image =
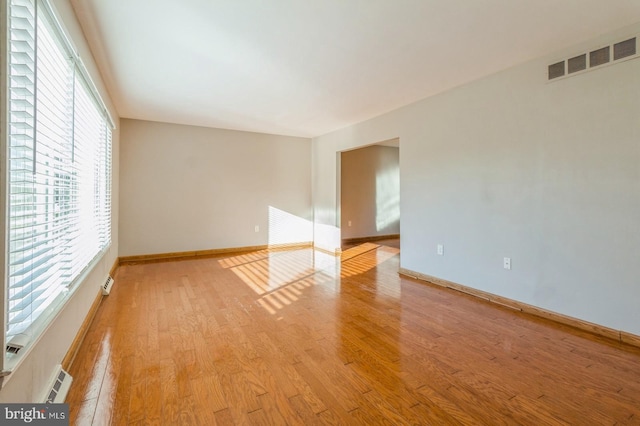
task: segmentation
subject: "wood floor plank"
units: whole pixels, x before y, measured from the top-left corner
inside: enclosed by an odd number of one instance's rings
[[[463,408],[464,404],[459,404],[441,394],[435,389],[428,385],[423,385],[416,391],[425,397],[428,402],[425,404],[429,407],[436,406],[454,420],[450,423],[459,423],[465,425],[477,424],[481,423],[482,417],[474,417]],[[422,411],[423,402],[417,407],[411,407]]]
[[[225,397],[229,404],[229,409],[232,417],[237,424],[251,424],[248,414],[263,409],[257,397],[253,392],[246,380],[241,373],[220,372],[220,381],[225,393]]]
[[[169,424],[178,424],[179,412],[180,411],[179,406],[178,393],[176,384],[175,365],[171,359],[166,358],[161,360],[160,365],[160,372],[161,394],[162,401],[161,405],[162,409],[161,420]]]
[[[96,412],[97,398],[92,398],[70,406],[70,418],[76,419],[76,424],[93,424],[93,420]]]
[[[129,412],[132,387],[132,382],[133,362],[134,364],[133,356],[126,356],[118,366],[118,378],[114,396],[112,418],[111,424],[127,424],[129,421],[130,410]]]
[[[306,402],[302,396],[298,394],[288,399],[291,406],[304,425],[322,425],[323,423],[318,416]]]
[[[163,404],[162,383],[160,361],[158,360],[144,367],[146,387],[144,398],[144,412],[143,423],[159,423],[162,417]]]
[[[398,240],[391,240],[354,248],[342,260],[307,249],[271,251],[122,266],[110,295],[104,298],[69,371],[75,377],[67,399],[72,425],[213,425],[292,424],[309,425],[432,424],[553,425],[576,424],[640,424],[640,350],[477,299],[470,296],[399,275]]]
[[[358,407],[356,405],[355,407],[347,404],[339,398],[342,397],[331,391],[331,389],[326,387],[326,384],[317,378],[313,371],[308,368],[305,363],[301,362],[294,365],[296,370],[312,391],[321,400],[323,404],[327,406],[331,412],[330,417],[337,418],[340,422],[344,423],[350,419],[348,412]],[[325,413],[328,410],[324,410],[317,414]]]
[[[267,425],[271,425],[286,424],[300,426],[305,426],[305,424],[296,411],[290,403],[289,399],[280,394],[265,393],[259,396],[258,398],[262,406],[262,410],[267,420]]]
[[[231,411],[227,408],[228,409],[221,410],[214,413],[214,417],[217,425],[222,425],[226,426],[230,425],[234,425],[236,424],[231,414]]]
[[[133,358],[133,370],[132,375],[130,396],[129,405],[129,423],[141,421],[145,418],[147,409],[147,382],[146,378],[147,374],[145,367],[148,361],[145,356],[145,352],[147,348],[147,341],[146,336],[141,337],[140,336],[136,339],[137,347],[136,353]]]
[[[288,379],[296,388],[298,395],[311,410],[316,414],[317,414],[326,410],[327,406],[323,400],[316,394],[316,392],[305,379],[301,376],[293,365],[283,365],[282,368]]]

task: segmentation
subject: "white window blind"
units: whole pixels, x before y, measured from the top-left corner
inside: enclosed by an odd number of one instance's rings
[[[9,226],[7,330],[7,337],[24,332],[68,289],[101,251],[110,245],[111,155],[111,126],[104,107],[94,94],[83,67],[62,32],[47,3],[41,0],[10,0],[9,104],[8,159],[9,200],[8,211]]]

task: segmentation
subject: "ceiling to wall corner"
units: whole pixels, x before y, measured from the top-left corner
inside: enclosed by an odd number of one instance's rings
[[[120,117],[305,137],[317,136],[370,118],[512,66],[640,21],[640,1],[634,0],[324,0],[71,0]]]

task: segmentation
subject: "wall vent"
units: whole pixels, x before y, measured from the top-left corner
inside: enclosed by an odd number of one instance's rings
[[[564,61],[549,65],[548,69],[549,75],[549,80],[559,77],[564,76],[565,74],[565,65]]]
[[[63,403],[71,385],[73,378],[59,365],[57,368],[56,373],[53,380],[48,392],[46,396],[45,403]]]
[[[101,287],[103,296],[104,295],[109,295],[111,288],[114,282],[113,278],[110,276],[108,276],[105,281],[105,282]]]
[[[568,72],[569,74],[584,70],[586,69],[586,54],[583,54],[578,56],[568,59],[567,64],[568,62]]]
[[[636,54],[636,37],[614,44],[614,60],[618,60],[627,57],[632,56]]]
[[[591,67],[602,65],[606,63],[610,62],[610,46],[606,46],[606,47],[590,52],[589,57],[589,62]]]
[[[594,50],[588,53],[584,53],[559,62],[554,63],[548,66],[548,80],[551,80],[590,69],[596,67],[612,62],[628,58],[638,57],[637,52],[637,36],[629,39],[607,46]]]
[[[12,354],[18,354],[28,343],[30,339],[30,335],[25,333],[20,333],[11,337],[11,339],[7,342],[6,347],[6,352]]]

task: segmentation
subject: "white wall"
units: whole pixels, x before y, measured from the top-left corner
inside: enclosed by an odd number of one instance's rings
[[[118,256],[118,196],[119,184],[118,180],[119,156],[119,121],[92,57],[85,39],[68,0],[54,0],[52,3],[80,54],[83,61],[108,107],[115,122],[116,128],[113,133],[112,227],[112,243],[109,249],[81,283],[77,286],[72,295],[41,337],[33,346],[17,369],[6,378],[0,393],[0,402],[38,402],[43,395],[56,366],[60,364],[67,352],[99,291],[99,287],[106,277]]]
[[[336,152],[396,137],[400,137],[402,250],[401,267],[445,279],[616,329],[640,335],[640,261],[640,59],[624,61],[550,83],[546,79],[547,65],[640,33],[639,24],[539,60],[533,61],[313,140],[313,182],[317,232],[326,231],[316,241],[333,250],[339,243],[336,214]],[[512,271],[502,269],[502,257],[512,257]],[[436,255],[436,244],[445,245],[445,256]]]
[[[120,256],[151,254],[298,242],[312,241],[312,214],[310,188],[310,139],[135,120],[122,119],[120,225]]]
[[[341,235],[342,239],[399,234],[400,230],[399,173],[399,148],[379,145],[374,145],[341,153],[340,200]]]

